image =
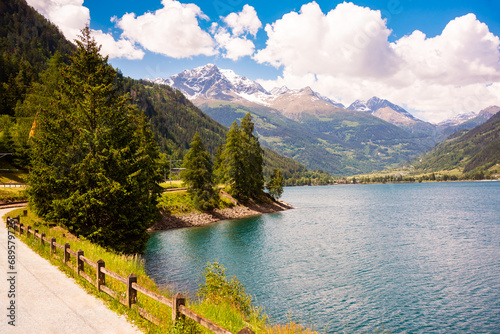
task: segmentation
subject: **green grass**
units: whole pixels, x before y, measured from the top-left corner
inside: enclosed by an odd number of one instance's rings
[[[42,246],[39,239],[35,239],[31,234],[28,238],[25,232],[22,237],[17,233],[18,240],[21,240],[43,257],[56,266],[68,276],[74,278],[76,283],[82,286],[88,293],[96,296],[104,301],[110,309],[125,316],[142,330],[148,333],[212,333],[206,329],[190,320],[173,326],[171,319],[171,309],[164,305],[138,292],[138,305],[160,319],[164,325],[157,326],[141,317],[136,311],[127,308],[113,298],[102,292],[97,292],[94,286],[81,277],[76,275],[75,271],[62,262],[62,251],[57,249],[55,257],[50,252],[49,242]],[[106,268],[124,277],[133,272],[138,278],[138,284],[148,289],[171,299],[175,292],[156,286],[155,282],[146,275],[144,261],[140,256],[128,256],[115,253],[82,238],[77,238],[61,227],[44,221],[29,210],[27,217],[21,217],[21,222],[26,226],[31,226],[33,230],[38,229],[40,233],[45,233],[48,238],[55,237],[57,243],[62,244],[69,243],[72,250],[83,249],[85,257],[96,263],[99,259],[104,260]],[[220,325],[236,333],[244,327],[250,327],[255,333],[291,333],[293,332],[277,330],[283,325],[271,325],[267,320],[267,316],[252,306],[251,312],[242,312],[229,301],[214,303],[206,299],[187,299],[187,307]],[[125,285],[108,276],[106,276],[106,286],[125,296]],[[85,272],[93,278],[96,274],[95,269],[85,264]],[[10,211],[9,216],[13,217],[22,214],[23,209]],[[301,327],[301,329],[292,333],[313,333]],[[71,255],[71,265],[76,266],[75,259]]]
[[[7,203],[12,202],[25,201],[27,200],[27,196],[26,189],[25,187],[0,187],[0,203]]]
[[[160,184],[161,187],[166,189],[173,188],[180,188],[184,187],[183,181],[181,180],[174,180],[170,181],[167,181]]]
[[[165,210],[171,214],[177,214],[188,213],[197,211],[192,200],[187,191],[174,191],[170,192],[166,192],[161,194],[158,205],[162,210]]]
[[[7,162],[3,161],[0,161],[0,183],[24,183],[26,182],[27,172],[23,170],[20,170],[13,166]]]
[[[181,190],[179,191],[175,191],[165,192],[161,194],[158,205],[159,208],[171,214],[184,214],[188,213],[199,212],[195,207],[192,198],[186,190]],[[220,196],[218,204],[218,208],[222,209],[234,206],[233,199],[223,190],[225,189],[220,189]]]

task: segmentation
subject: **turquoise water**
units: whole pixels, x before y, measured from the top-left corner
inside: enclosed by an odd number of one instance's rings
[[[291,317],[322,332],[370,333],[382,329],[395,333],[500,333],[500,182],[456,182],[450,183],[396,184],[285,188],[283,199],[295,206],[295,210],[232,221],[225,221],[204,227],[156,232],[150,240],[145,258],[148,274],[160,284],[175,285],[178,290],[194,293],[203,280],[202,274],[207,262],[217,260],[225,266],[229,275],[236,275],[256,301],[276,322],[285,322]]]

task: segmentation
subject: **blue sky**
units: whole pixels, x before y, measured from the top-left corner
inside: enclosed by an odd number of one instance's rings
[[[356,99],[367,99],[375,95],[401,105],[420,118],[436,122],[461,113],[479,110],[493,104],[500,105],[500,2],[492,0],[466,1],[388,0],[343,2],[339,1],[261,1],[225,0],[201,1],[152,0],[134,1],[28,0],[29,4],[58,25],[68,38],[75,35],[86,23],[95,31],[97,41],[103,44],[103,53],[110,54],[110,63],[126,75],[137,79],[163,77],[210,63],[233,70],[238,74],[260,82],[265,88],[286,85],[292,89],[307,85],[320,92],[347,105]]]

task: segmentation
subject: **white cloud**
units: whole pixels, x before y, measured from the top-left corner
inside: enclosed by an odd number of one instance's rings
[[[232,36],[225,28],[218,27],[214,35],[214,37],[217,43],[219,48],[227,50],[223,55],[223,57],[228,58],[235,61],[242,57],[253,54],[255,49],[254,43],[244,37],[242,38]]]
[[[253,6],[245,5],[240,13],[231,13],[227,16],[222,18],[222,20],[228,27],[223,27],[216,23],[213,23],[210,30],[217,44],[217,48],[226,51],[221,55],[225,58],[228,58],[235,61],[242,57],[253,55],[255,48],[254,43],[248,39],[248,34],[252,35],[255,38],[258,31],[262,26],[262,25]],[[227,29],[230,28],[231,32]]]
[[[391,32],[386,26],[379,11],[373,11],[368,8],[357,6],[351,3],[343,3],[325,15],[315,1],[302,6],[300,13],[294,12],[286,14],[279,20],[270,25],[266,25],[265,29],[268,35],[267,47],[257,52],[255,59],[261,63],[269,63],[277,67],[284,66],[292,69],[297,74],[317,73],[337,75],[341,74],[354,76],[381,77],[390,75],[397,70],[399,62],[387,39]]]
[[[421,31],[415,31],[409,36],[404,36],[394,43],[389,43],[388,38],[391,33],[379,11],[357,6],[351,3],[343,3],[324,15],[317,3],[313,2],[302,6],[300,12],[290,12],[265,28],[268,36],[266,47],[255,54],[254,60],[283,68],[283,76],[274,81],[261,81],[265,87],[286,85],[292,88],[301,88],[308,85],[322,94],[333,97],[347,105],[359,98],[367,99],[375,95],[405,106],[427,120],[438,121],[460,113],[479,110],[493,104],[500,105],[500,39],[492,34],[484,23],[479,22],[472,13],[452,20],[438,37],[428,38]]]
[[[252,34],[255,37],[258,31],[262,26],[262,25],[253,6],[245,5],[240,13],[231,13],[226,17],[222,20],[232,29],[233,35],[238,36],[248,33]]]
[[[88,8],[83,6],[83,0],[61,0],[57,1],[53,0],[27,0],[27,3],[35,9],[59,28],[67,39],[71,41],[74,41],[80,33],[81,29],[90,23],[90,13]]]
[[[214,42],[210,35],[201,29],[198,22],[198,18],[208,20],[208,17],[203,13],[199,7],[194,4],[181,4],[180,2],[172,0],[161,0],[164,7],[154,12],[150,12],[137,16],[133,13],[128,13],[119,19],[115,19],[117,26],[123,30],[122,37],[141,45],[147,50],[175,58],[181,58],[199,55],[215,55]]]
[[[83,0],[28,0],[28,4],[34,8],[46,18],[57,26],[68,40],[72,42],[79,36],[82,29],[90,23],[90,13],[88,8],[83,5]],[[135,47],[130,41],[123,39],[116,41],[111,34],[106,34],[99,30],[92,30],[93,35],[97,43],[102,45],[101,53],[112,58],[142,59],[144,55],[143,51]]]
[[[138,59],[142,59],[146,53],[144,51],[135,47],[133,43],[128,40],[121,38],[117,42],[111,34],[107,34],[99,30],[92,30],[92,34],[98,44],[102,45],[101,54],[107,55],[111,58],[124,58],[132,60]]]
[[[473,13],[457,18],[448,23],[441,35],[431,38],[426,38],[426,35],[419,31],[413,32],[410,36],[406,36],[398,40],[393,46],[396,52],[405,62],[407,67],[411,69],[412,73],[416,78],[439,84],[464,85],[480,82],[489,77],[493,80],[500,80],[499,48],[500,40],[490,32],[485,24],[478,21]]]

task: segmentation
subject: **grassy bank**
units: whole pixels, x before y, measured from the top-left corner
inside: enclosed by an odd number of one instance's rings
[[[158,203],[158,207],[163,210],[171,214],[180,214],[198,212],[202,212],[195,208],[195,206],[191,196],[190,197],[186,190],[180,190],[178,191],[171,191],[162,193]],[[219,188],[219,194],[220,194],[218,203],[217,208],[222,209],[231,207],[235,205],[236,201],[222,188]]]
[[[135,311],[127,308],[106,294],[96,292],[95,287],[79,276],[71,269],[63,263],[61,257],[52,257],[47,243],[43,246],[32,237],[18,236],[18,238],[69,276],[74,278],[87,292],[96,296],[104,301],[110,309],[125,316],[145,332],[152,333],[212,333],[190,320],[173,325],[171,321],[171,309],[145,296],[139,295],[138,306],[147,310],[162,321],[162,326],[155,325],[144,319]],[[313,333],[292,322],[286,325],[274,325],[270,324],[266,315],[250,303],[244,308],[234,300],[234,294],[223,294],[219,296],[205,293],[201,298],[194,296],[188,296],[187,307],[235,333],[247,326],[257,333]],[[126,277],[133,272],[138,278],[138,284],[170,299],[176,291],[158,287],[146,274],[143,258],[136,256],[129,256],[121,255],[94,244],[87,240],[75,237],[62,227],[44,221],[28,210],[28,216],[20,218],[23,224],[32,226],[32,229],[38,229],[40,233],[45,233],[47,237],[55,237],[59,244],[69,243],[72,250],[83,249],[86,257],[96,262],[100,259],[104,260],[106,268],[117,273],[122,276]],[[219,286],[234,283],[224,276],[215,281],[207,279],[206,285],[215,291],[224,291]],[[110,278],[106,280],[106,286],[125,296],[125,285]],[[95,270],[89,266],[85,266],[85,270],[90,277],[95,276]],[[22,208],[9,213],[10,217],[22,214]],[[76,265],[74,257],[71,257],[73,266]],[[235,291],[239,293],[245,291],[237,288]],[[213,289],[214,285],[218,289]]]
[[[26,188],[22,187],[0,187],[0,204],[8,203],[13,202],[26,201],[27,197]]]

